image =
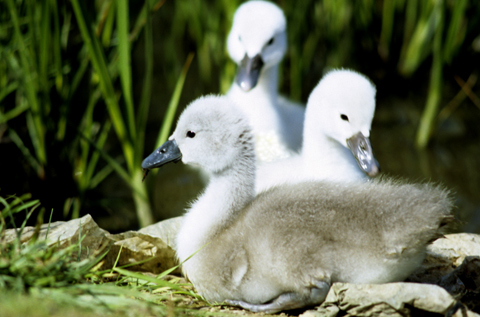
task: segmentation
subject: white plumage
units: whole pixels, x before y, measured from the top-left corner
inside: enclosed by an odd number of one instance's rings
[[[303,147],[301,153],[285,159],[259,166],[257,176],[257,193],[283,183],[292,184],[309,180],[323,180],[341,182],[362,181],[367,179],[366,173],[372,176],[378,174],[379,168],[372,151],[369,139],[371,123],[374,115],[376,90],[373,84],[364,76],[351,70],[335,70],[328,73],[313,90],[308,100],[305,119]]]
[[[248,1],[240,6],[235,13],[232,28],[228,37],[228,51],[231,57],[238,65],[237,76],[227,95],[245,115],[252,127],[257,146],[257,159],[261,162],[268,162],[287,157],[300,149],[302,142],[303,125],[305,108],[301,105],[290,101],[278,94],[278,67],[285,54],[287,46],[286,29],[286,20],[282,11],[279,7],[272,3],[264,1]]]

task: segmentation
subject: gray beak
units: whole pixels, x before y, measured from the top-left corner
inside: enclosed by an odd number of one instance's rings
[[[375,158],[373,152],[369,138],[365,137],[361,132],[359,132],[347,140],[347,144],[356,159],[359,166],[368,176],[373,177],[377,175],[380,171],[380,167],[379,164]]]
[[[258,79],[260,75],[261,70],[264,64],[260,54],[257,55],[250,59],[246,53],[245,56],[241,62],[239,66],[237,71],[236,82],[240,87],[243,90],[247,92],[252,89],[257,85]]]
[[[149,171],[154,168],[158,168],[170,162],[176,163],[182,159],[182,155],[175,140],[168,140],[145,159],[142,163],[142,168],[145,171],[143,180],[146,177]]]

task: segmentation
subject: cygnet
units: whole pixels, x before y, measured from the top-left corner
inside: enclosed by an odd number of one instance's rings
[[[258,162],[268,162],[287,157],[299,150],[302,144],[302,138],[305,106],[292,102],[278,94],[278,78],[279,64],[285,55],[287,47],[286,20],[282,10],[273,3],[265,1],[249,1],[239,6],[234,16],[232,28],[229,34],[227,42],[228,52],[232,59],[238,66],[236,77],[227,95],[245,115],[250,122],[255,138]]]
[[[174,132],[167,142],[156,150],[142,162],[142,167],[147,170],[178,161],[199,166],[210,173],[210,182],[205,191],[189,208],[177,237],[177,254],[184,273],[193,284],[200,295],[210,302],[224,302],[254,311],[270,313],[323,303],[332,282],[365,283],[383,283],[403,280],[422,262],[427,244],[440,236],[440,229],[451,217],[451,202],[446,191],[435,186],[401,184],[389,181],[375,181],[364,184],[349,183],[309,182],[275,187],[255,197],[255,152],[252,132],[247,119],[231,105],[231,101],[225,97],[207,96],[192,102],[181,115]]]
[[[369,138],[372,120],[374,115],[376,90],[374,85],[364,76],[352,70],[342,69],[328,72],[310,94],[307,105],[305,120],[303,147],[301,153],[285,159],[259,166],[257,176],[257,192],[285,183],[291,184],[309,180],[321,180],[341,182],[358,181],[364,181],[378,174],[380,169],[378,162],[375,158]]]

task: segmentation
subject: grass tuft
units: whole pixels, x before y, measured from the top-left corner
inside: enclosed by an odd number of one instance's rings
[[[91,315],[134,316],[143,316],[147,315],[164,316],[189,315],[196,316],[226,315],[220,312],[221,307],[208,304],[202,297],[195,293],[193,286],[182,278],[170,275],[177,266],[157,275],[129,271],[125,268],[138,263],[117,267],[116,262],[112,269],[102,269],[105,250],[97,250],[87,258],[80,261],[78,255],[82,247],[83,236],[79,238],[78,242],[65,248],[60,248],[54,245],[49,247],[44,239],[33,238],[26,242],[22,242],[21,233],[33,211],[40,206],[38,200],[31,200],[30,194],[19,197],[0,198],[1,209],[0,218],[0,291],[2,295],[0,299],[0,310],[3,316],[87,316]],[[6,224],[10,218],[13,226],[13,215],[22,212],[26,212],[25,222],[16,230],[18,234],[13,241],[5,242]],[[22,303],[21,307],[11,304],[11,300]],[[36,225],[39,229],[41,221]]]

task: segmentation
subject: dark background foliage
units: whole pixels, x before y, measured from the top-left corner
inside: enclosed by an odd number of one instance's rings
[[[132,2],[122,8],[121,1],[103,0],[85,2],[56,0],[8,1],[0,3],[0,196],[30,192],[48,210],[54,209],[54,220],[68,219],[89,213],[108,231],[122,231],[180,214],[189,201],[201,190],[203,183],[197,172],[178,164],[149,177],[145,183],[140,182],[141,171],[138,162],[155,148],[161,126],[174,123],[180,112],[190,101],[204,94],[227,92],[237,68],[229,59],[225,44],[235,10],[242,1],[212,1],[190,0]],[[367,75],[377,86],[377,107],[371,134],[372,143],[383,173],[413,181],[439,181],[453,191],[462,223],[460,230],[480,233],[480,89],[477,79],[480,68],[480,3],[470,0],[383,0],[292,1],[274,1],[284,10],[288,24],[289,50],[281,66],[280,91],[291,98],[305,103],[311,91],[328,69],[341,67],[354,69]],[[166,110],[179,105],[173,120],[165,120]],[[195,53],[192,62],[188,63],[190,53]],[[175,97],[175,89],[182,94]]]

